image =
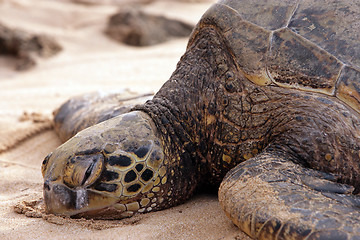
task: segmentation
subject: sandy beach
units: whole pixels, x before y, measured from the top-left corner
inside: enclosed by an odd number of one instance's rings
[[[62,143],[51,126],[52,112],[70,97],[95,91],[120,91],[127,97],[136,94],[155,93],[169,77],[175,69],[178,60],[185,50],[188,38],[176,39],[149,47],[131,47],[115,42],[103,34],[108,17],[129,1],[102,1],[102,5],[90,0],[74,1],[59,0],[55,1],[41,0],[0,0],[0,22],[12,28],[18,28],[33,33],[45,33],[55,38],[62,45],[63,50],[55,56],[47,59],[39,59],[37,66],[29,71],[19,72],[14,70],[15,58],[0,56],[0,239],[223,239],[248,239],[223,213],[218,203],[216,194],[197,194],[185,204],[167,210],[140,215],[128,219],[108,221],[102,220],[68,219],[56,217],[30,217],[15,212],[13,208],[23,201],[29,202],[42,199],[42,186],[41,163],[44,157]],[[148,12],[163,15],[195,24],[213,1],[142,1],[149,3],[138,5]]]

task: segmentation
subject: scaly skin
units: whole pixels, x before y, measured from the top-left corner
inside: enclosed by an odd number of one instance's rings
[[[220,203],[228,217],[250,236],[257,239],[360,239],[360,198],[358,194],[360,190],[360,114],[337,97],[325,94],[316,89],[312,92],[281,87],[274,84],[256,84],[238,63],[238,57],[221,28],[203,20],[194,31],[186,51],[172,76],[152,99],[132,109],[132,113],[124,114],[84,130],[56,150],[44,162],[43,170],[45,182],[45,201],[49,212],[61,214],[103,218],[119,218],[132,215],[137,212],[145,212],[162,209],[176,205],[188,199],[195,189],[205,185],[220,186],[219,193]],[[127,189],[126,179],[133,179],[131,185],[145,182],[136,171],[136,166],[143,161],[154,172],[144,185],[148,186],[130,193],[117,189]],[[124,155],[133,157],[131,163],[124,168],[114,168],[108,152],[114,157]],[[151,154],[139,157],[137,151],[145,147],[149,141],[153,143],[146,153],[153,151],[159,153],[161,164],[151,165]],[[109,179],[109,168],[119,174],[111,179],[115,189],[103,185]],[[111,152],[105,149],[110,142],[113,146]],[[131,121],[122,121],[130,117]]]

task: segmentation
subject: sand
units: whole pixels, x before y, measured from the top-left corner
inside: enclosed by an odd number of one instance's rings
[[[7,57],[0,57],[0,239],[221,239],[244,239],[245,237],[226,217],[219,205],[216,194],[198,194],[185,204],[166,210],[137,216],[127,219],[114,221],[76,220],[42,215],[30,217],[15,212],[13,207],[22,202],[39,201],[42,197],[42,177],[40,169],[43,158],[61,143],[51,126],[52,111],[69,98],[73,96],[98,90],[107,91],[121,91],[125,96],[137,93],[155,93],[175,69],[176,63],[185,50],[187,38],[173,40],[156,46],[141,48],[131,47],[114,42],[101,33],[105,27],[107,17],[115,12],[124,1],[104,1],[97,6],[93,0],[85,0],[77,1],[87,4],[76,4],[71,1],[25,0],[0,0],[0,21],[11,27],[17,27],[33,33],[45,33],[55,37],[65,49],[57,56],[44,60],[40,59],[37,67],[27,72],[17,72],[13,70],[14,59]],[[165,15],[195,24],[203,13],[210,5],[212,1],[147,1],[146,11]]]

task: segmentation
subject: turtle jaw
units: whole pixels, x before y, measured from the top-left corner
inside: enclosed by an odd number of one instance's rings
[[[87,191],[83,188],[75,189],[71,189],[64,185],[55,183],[50,183],[49,181],[45,181],[44,186],[44,197],[46,209],[46,212],[54,214],[71,216],[76,214],[80,212],[86,211],[89,205],[89,200]]]
[[[46,209],[46,212],[55,214],[70,215],[74,215],[71,213],[79,209],[81,205],[83,207],[88,204],[86,194],[83,190],[77,191],[72,190],[67,187],[63,185],[57,184],[53,184],[48,181],[44,181],[44,197]]]
[[[50,181],[45,181],[44,186],[44,197],[46,209],[47,214],[48,213],[59,215],[71,216],[87,212],[96,212],[107,208],[113,205],[117,200],[117,199],[107,196],[102,195],[85,188],[70,189],[70,188],[62,184],[54,183],[48,182]]]

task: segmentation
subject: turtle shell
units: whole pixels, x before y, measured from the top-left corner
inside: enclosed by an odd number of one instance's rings
[[[215,27],[223,36],[236,61],[238,69],[242,71],[249,80],[258,85],[275,85],[288,88],[295,88],[300,90],[318,92],[328,95],[337,97],[358,112],[360,111],[360,2],[351,0],[275,0],[259,1],[237,0],[221,0],[210,8],[203,16],[193,33],[192,40],[200,30],[208,26]]]

